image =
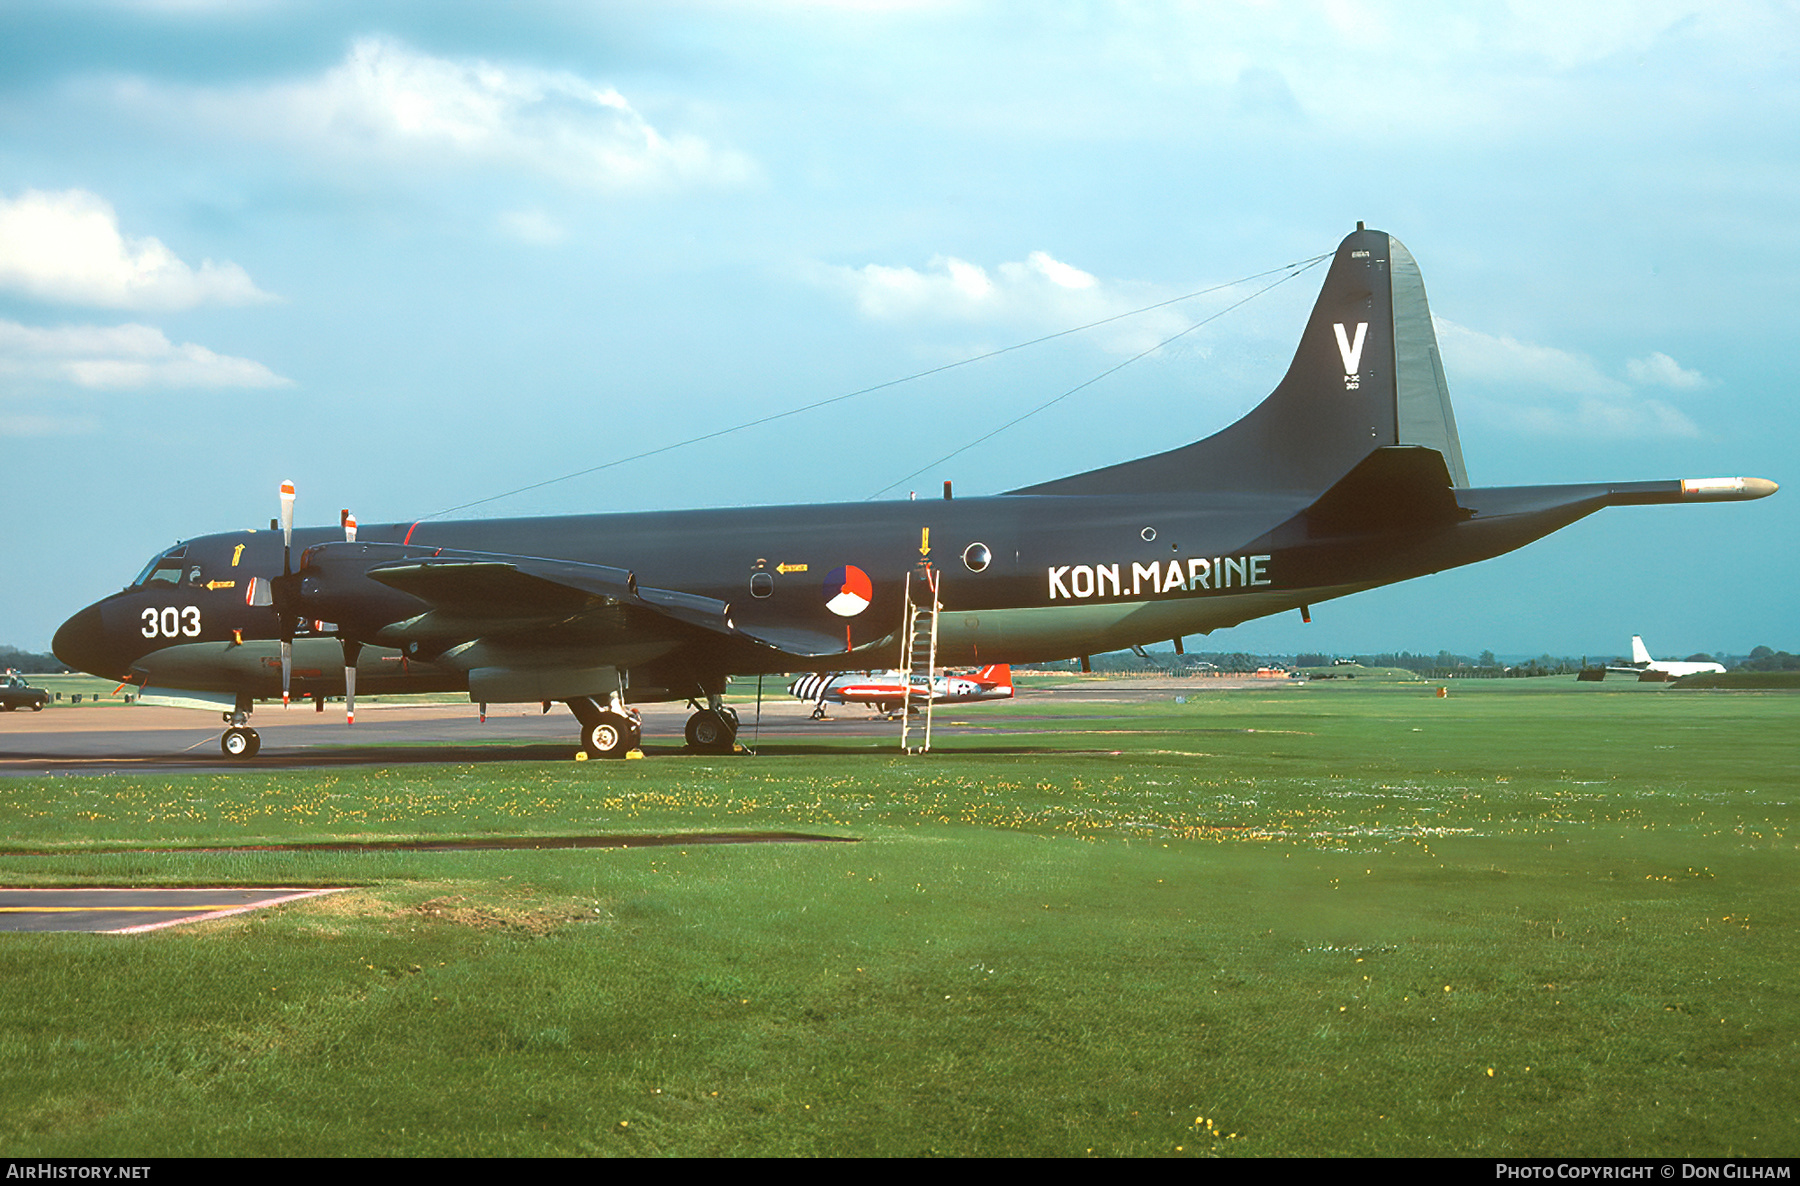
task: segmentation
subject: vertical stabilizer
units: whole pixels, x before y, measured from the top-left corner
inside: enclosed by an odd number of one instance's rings
[[[1427,446],[1443,455],[1454,487],[1463,488],[1469,485],[1438,345],[1421,274],[1414,258],[1403,244],[1389,236],[1389,244],[1395,330],[1395,358],[1398,443]]]
[[[1653,660],[1640,636],[1632,636],[1632,655],[1634,664],[1649,665]]]
[[[986,666],[975,672],[970,678],[976,683],[991,687],[1012,687],[1012,678],[1009,664],[1000,664]]]
[[[1423,445],[1443,455],[1454,486],[1468,483],[1422,280],[1412,255],[1387,233],[1359,228],[1340,243],[1286,376],[1266,399],[1237,422],[1211,437],[1167,452],[1014,491],[1023,494],[1120,494],[1175,491],[1321,492],[1339,481],[1375,449],[1395,445]]]

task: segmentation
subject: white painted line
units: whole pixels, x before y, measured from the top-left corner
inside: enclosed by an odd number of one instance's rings
[[[182,925],[244,913],[310,897],[343,891],[351,887],[330,888],[293,891],[281,897],[262,900],[236,907],[217,910],[201,914],[102,932],[106,934],[135,934],[173,926]]]

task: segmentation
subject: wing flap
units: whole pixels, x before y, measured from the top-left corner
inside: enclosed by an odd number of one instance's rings
[[[805,626],[787,625],[758,625],[749,627],[732,627],[733,632],[769,647],[797,657],[812,658],[833,655],[844,655],[847,651],[846,639],[835,634]]]

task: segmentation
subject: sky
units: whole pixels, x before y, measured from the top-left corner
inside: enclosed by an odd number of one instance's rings
[[[1359,219],[1404,241],[1425,275],[1473,485],[1746,475],[1798,483],[1793,370],[1800,328],[1800,11],[1793,2],[1231,3],[702,2],[492,4],[171,0],[8,0],[0,25],[0,643],[43,650],[62,619],[128,582],[152,554],[181,538],[268,523],[283,479],[297,483],[301,523],[408,521],[453,508],[478,516],[796,503],[1000,492],[1209,436],[1262,399],[1285,371],[1323,272],[1247,279],[1331,251]],[[1800,486],[1752,504],[1610,509],[1507,557],[1219,632],[1193,649],[1354,654],[1396,650],[1617,655],[1640,633],[1659,658],[1769,646],[1799,652]],[[673,450],[665,447],[1205,289],[1191,300]],[[988,433],[1185,330],[1180,338],[969,449]]]

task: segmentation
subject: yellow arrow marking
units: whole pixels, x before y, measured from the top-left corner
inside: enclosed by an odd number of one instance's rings
[[[921,529],[921,537],[920,552],[921,556],[928,556],[930,551],[929,538],[929,528],[925,527]]]
[[[809,571],[806,563],[795,564],[784,563],[777,566],[776,572],[783,574]]]
[[[213,590],[235,588],[236,581],[214,581],[209,581],[205,587],[209,590]]]

